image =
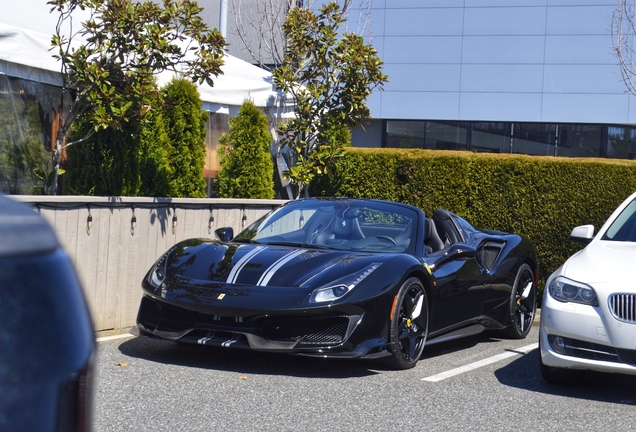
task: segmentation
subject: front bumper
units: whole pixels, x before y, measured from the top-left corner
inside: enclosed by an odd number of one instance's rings
[[[553,299],[546,291],[541,310],[540,333],[541,360],[544,365],[552,367],[636,375],[636,324],[621,322],[615,319],[609,311],[606,298],[599,299],[600,305],[596,307],[572,303],[563,303]],[[559,337],[562,347],[555,349],[554,344],[555,337]]]
[[[378,321],[367,317],[363,309],[350,305],[341,309],[321,308],[311,311],[300,311],[283,313],[276,311],[245,316],[233,316],[213,315],[179,307],[144,294],[141,302],[137,322],[140,335],[146,335],[179,342],[204,345],[325,357],[374,358],[389,355],[386,337],[364,338],[365,334],[381,335],[387,331],[378,326]]]

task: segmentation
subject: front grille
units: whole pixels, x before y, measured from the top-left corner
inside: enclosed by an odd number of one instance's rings
[[[563,338],[565,345],[565,354],[569,356],[591,360],[603,361],[633,365],[636,365],[636,350],[621,349],[617,349],[613,347],[569,338]],[[550,339],[553,340],[554,336],[550,336]]]
[[[339,345],[345,341],[349,324],[349,317],[245,317],[210,315],[178,309],[148,297],[143,297],[138,316],[138,321],[150,330],[177,332],[193,329],[196,331],[190,334],[195,335],[200,329],[202,337],[206,337],[207,332],[215,332],[215,339],[220,335],[222,340],[226,335],[219,332],[226,332],[230,335],[244,333],[254,334],[272,342],[293,344],[297,343],[296,347],[316,347],[320,346],[331,347]]]
[[[272,318],[264,319],[262,323],[263,337],[273,342],[284,342],[289,343],[298,341],[298,346],[332,346],[340,344],[345,340],[349,319],[344,317],[312,318]]]
[[[148,328],[164,331],[176,332],[183,331],[193,328],[196,322],[195,318],[188,312],[179,310],[162,303],[154,300],[148,297],[143,297],[141,303],[138,315],[138,321]]]
[[[617,320],[628,323],[636,324],[636,294],[612,294],[608,301],[610,310],[612,314]]]

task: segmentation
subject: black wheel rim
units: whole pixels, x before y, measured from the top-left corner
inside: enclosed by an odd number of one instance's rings
[[[425,294],[421,286],[413,285],[405,293],[400,306],[397,324],[397,330],[399,349],[402,357],[405,361],[412,362],[417,360],[422,352],[426,341],[428,319],[427,318],[427,307]]]
[[[534,278],[532,273],[529,269],[525,269],[520,276],[515,291],[514,305],[515,321],[517,328],[520,333],[526,333],[532,324],[535,312],[536,294],[536,286],[534,282]]]

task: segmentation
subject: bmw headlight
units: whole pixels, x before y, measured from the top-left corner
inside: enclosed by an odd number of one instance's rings
[[[585,304],[594,306],[598,306],[598,299],[593,288],[588,285],[568,279],[559,275],[549,283],[549,292],[552,297],[561,302],[571,302]]]
[[[354,288],[380,266],[383,263],[373,263],[359,272],[348,277],[349,281],[341,280],[342,283],[335,284],[335,285],[314,290],[310,298],[310,303],[318,303],[336,300],[342,297]]]

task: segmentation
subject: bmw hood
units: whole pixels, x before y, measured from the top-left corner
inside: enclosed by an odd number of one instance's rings
[[[567,260],[563,269],[563,274],[570,279],[587,283],[621,281],[636,281],[636,243],[630,242],[606,241],[594,241],[582,250]]]
[[[312,289],[329,283],[362,270],[376,262],[382,262],[386,257],[382,254],[355,253],[357,252],[252,244],[227,244],[206,240],[187,240],[177,245],[165,255],[167,278],[177,282],[200,285],[215,284],[232,284],[246,286],[302,287]]]

